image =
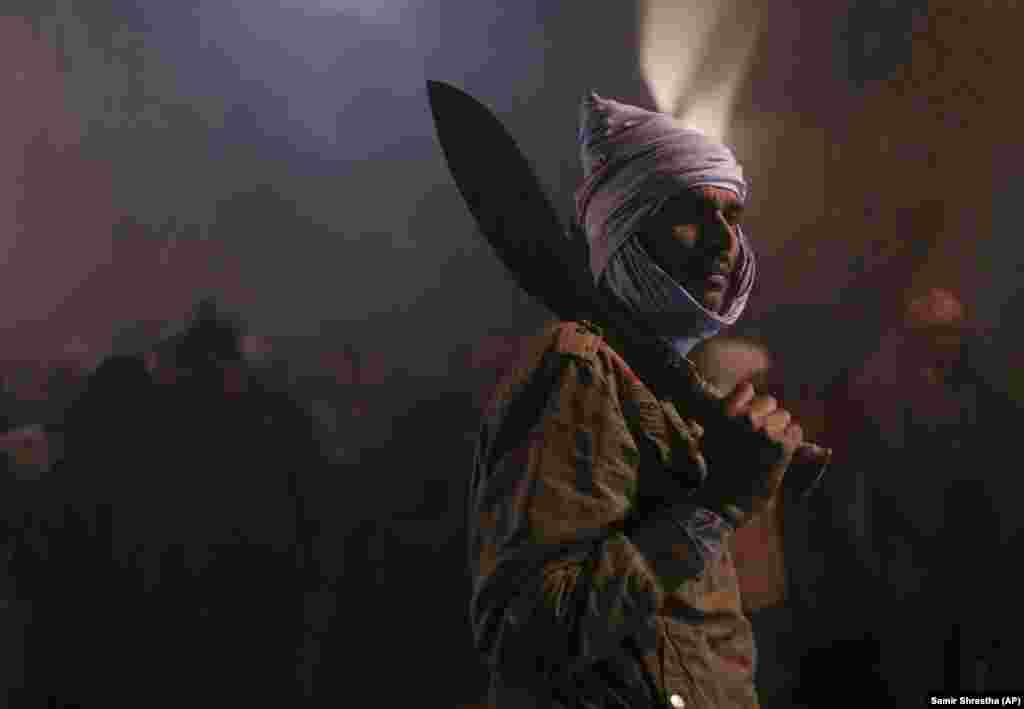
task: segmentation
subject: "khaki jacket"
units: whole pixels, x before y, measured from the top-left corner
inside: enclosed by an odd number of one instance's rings
[[[604,338],[586,324],[561,322],[539,334],[518,368],[498,388],[481,427],[468,506],[470,558],[474,586],[470,610],[477,649],[492,671],[491,700],[496,708],[746,708],[759,707],[754,684],[755,651],[751,626],[742,610],[736,572],[728,549],[732,531],[718,516],[687,503],[687,495],[707,473],[700,447],[701,428],[670,402],[657,400]]]

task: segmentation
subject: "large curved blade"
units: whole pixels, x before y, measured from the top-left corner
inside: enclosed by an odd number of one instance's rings
[[[567,320],[585,319],[594,311],[595,287],[579,243],[570,240],[556,210],[552,206],[533,170],[510,135],[488,108],[458,88],[442,82],[428,80],[427,88],[438,137],[451,173],[481,231],[510,273],[522,288],[561,318]]]
[[[690,363],[659,339],[650,337],[642,324],[602,295],[595,286],[579,239],[571,241],[531,167],[510,135],[487,107],[456,87],[437,81],[426,82],[437,133],[449,167],[457,185],[487,241],[522,288],[564,320],[596,319],[611,323],[634,340],[625,354],[650,387],[671,397],[684,396],[705,423],[722,419],[722,393],[715,390]],[[785,478],[790,487],[805,495],[818,484],[831,458],[831,451],[807,442],[801,448]]]

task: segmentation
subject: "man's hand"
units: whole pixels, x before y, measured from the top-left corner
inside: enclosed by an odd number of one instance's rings
[[[695,495],[696,502],[726,516],[734,527],[740,527],[761,513],[777,492],[796,451],[803,441],[802,428],[785,409],[780,408],[775,398],[769,395],[758,395],[749,382],[743,382],[723,400],[726,421],[719,425],[706,426],[702,442],[709,473],[708,478]]]

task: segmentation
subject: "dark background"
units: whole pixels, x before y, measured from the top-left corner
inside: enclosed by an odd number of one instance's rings
[[[318,447],[282,499],[301,500],[299,542],[315,549],[315,572],[273,603],[299,602],[306,623],[303,692],[328,699],[359,690],[407,693],[420,705],[452,706],[481,700],[486,679],[473,656],[466,612],[469,587],[462,563],[463,501],[480,401],[520,340],[547,316],[512,285],[480,238],[450,178],[435,140],[424,88],[427,77],[457,84],[492,106],[516,137],[565,212],[579,178],[575,137],[577,102],[586,90],[652,107],[639,59],[643,29],[635,3],[300,0],[122,1],[6,0],[0,10],[0,265],[0,347],[6,426],[60,422],[94,367],[113,353],[138,354],[182,329],[198,299],[209,296],[244,325],[246,357],[280,397],[257,404],[291,412],[290,451],[314,440]],[[844,435],[821,404],[844,372],[850,377],[882,347],[908,296],[936,286],[957,293],[985,350],[978,370],[992,391],[1021,400],[1018,274],[1024,264],[1015,200],[1022,178],[1016,67],[1020,66],[1019,13],[1010,0],[977,3],[781,0],[761,3],[763,24],[728,133],[754,186],[747,227],[761,258],[761,279],[741,332],[767,344],[811,434]],[[199,450],[198,399],[160,403],[156,395],[131,403],[101,395],[110,417],[79,445],[74,488],[87,497],[100,467],[129,471],[108,493],[127,511],[144,493],[155,508],[247,495],[252,486],[225,441],[218,499],[203,476],[187,479],[157,451],[160,444]],[[1,609],[13,658],[2,680],[15,688],[48,653],[24,654],[53,582],[31,593],[20,585]],[[18,479],[20,494],[64,502],[69,485],[57,474]],[[251,452],[245,467],[275,501],[274,484],[260,469],[271,459]],[[151,493],[162,477],[179,479],[180,499]],[[128,448],[115,464],[106,451],[123,439],[153,442]],[[1003,478],[1000,499],[1012,508],[1017,481]],[[1003,540],[1017,531],[1011,514],[999,514]],[[173,409],[190,423],[156,422]],[[150,546],[166,548],[170,521]],[[882,393],[867,408],[893,406]],[[116,426],[140,425],[134,439]]]

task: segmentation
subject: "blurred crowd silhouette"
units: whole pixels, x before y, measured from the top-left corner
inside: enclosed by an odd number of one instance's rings
[[[350,343],[303,353],[246,332],[244,324],[204,298],[183,326],[108,356],[91,369],[64,363],[31,377],[6,378],[2,398],[4,564],[0,576],[4,688],[12,706],[233,705],[269,699],[282,706],[343,701],[354,682],[388,692],[388,659],[398,652],[420,655],[406,666],[406,681],[426,688],[430,706],[469,706],[485,693],[487,676],[475,658],[466,614],[465,487],[480,412],[500,377],[514,364],[530,333],[497,331],[455,350],[446,380],[416,380]],[[865,359],[835,376],[823,390],[801,384],[800,373],[755,336],[715,337],[693,353],[694,362],[724,390],[746,380],[786,401],[810,434],[838,452],[824,483],[808,500],[783,499],[733,540],[743,598],[759,639],[759,688],[764,707],[816,706],[832,695],[836,668],[852,679],[844,690],[865,698],[915,696],[925,687],[962,691],[1010,687],[1016,603],[1000,569],[1021,549],[1013,500],[1018,494],[1006,422],[1020,419],[1020,402],[984,377],[986,337],[974,331],[957,296],[935,288],[914,298]]]
[[[305,371],[272,356],[210,298],[199,302],[186,326],[133,350],[110,355],[76,379],[51,377],[65,388],[49,387],[46,410],[25,408],[16,390],[5,388],[2,491],[4,560],[0,596],[4,651],[2,682],[13,706],[233,706],[269,700],[282,707],[313,700],[347,697],[354,674],[364,680],[380,670],[393,642],[374,628],[403,616],[415,623],[427,602],[438,608],[438,641],[461,621],[460,603],[449,600],[458,583],[423,584],[411,605],[409,587],[422,554],[448,555],[452,576],[461,567],[461,547],[456,540],[458,483],[441,428],[454,424],[451,399],[422,397],[421,408],[403,412],[372,353],[362,355],[350,346],[310,354],[322,366]],[[394,436],[362,420],[380,416],[385,405]],[[413,445],[438,455],[435,466],[407,454]],[[406,479],[389,489],[382,473],[394,471]],[[452,674],[453,693],[465,695],[464,677]],[[468,647],[461,664],[473,663]],[[391,384],[410,385],[397,374]]]

